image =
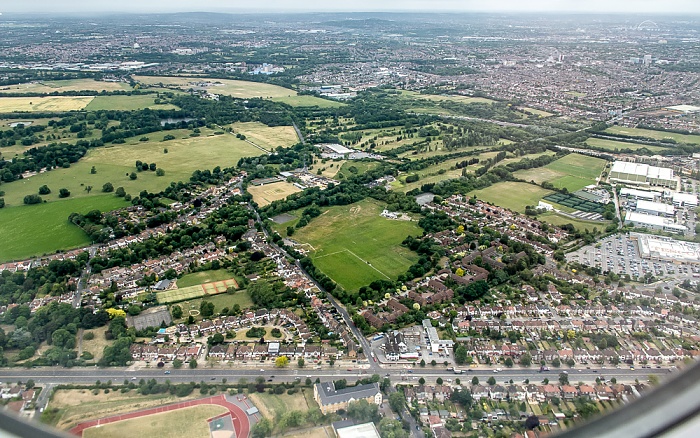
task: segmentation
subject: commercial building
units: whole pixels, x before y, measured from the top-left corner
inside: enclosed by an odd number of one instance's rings
[[[346,423],[344,422],[339,422],[332,424],[338,438],[380,438],[380,435],[375,425],[371,422],[362,424],[345,426],[339,423]]]
[[[674,193],[672,196],[674,206],[679,207],[689,207],[694,208],[698,206],[698,199],[697,195],[692,194],[688,193]]]
[[[350,403],[357,402],[361,400],[365,400],[380,406],[382,402],[382,395],[378,383],[358,385],[337,390],[333,381],[314,384],[314,400],[318,403],[323,414],[327,414],[336,412],[341,409],[346,409]]]
[[[668,237],[652,236],[636,233],[630,233],[630,238],[637,241],[638,246],[641,257],[653,260],[660,260],[687,263],[700,264],[700,244],[689,242],[679,241]]]
[[[609,180],[617,182],[642,186],[654,186],[675,189],[678,181],[675,177],[672,169],[653,166],[641,163],[636,163],[620,161],[615,161],[610,172]]]
[[[432,321],[429,319],[425,319],[421,322],[426,333],[428,340],[428,348],[434,353],[448,353],[453,347],[454,342],[451,340],[441,340],[435,327],[432,326]]]
[[[619,193],[620,196],[629,199],[634,199],[636,200],[641,199],[651,201],[657,201],[662,197],[662,193],[653,191],[648,191],[631,188],[622,188]]]
[[[658,202],[654,202],[645,200],[638,200],[636,203],[636,207],[635,211],[639,213],[651,215],[656,216],[669,217],[673,217],[675,213],[675,208],[671,205]]]
[[[654,230],[659,230],[677,233],[684,233],[687,229],[685,226],[674,223],[672,219],[630,211],[628,211],[625,218],[625,223],[631,223],[636,227],[641,227]]]

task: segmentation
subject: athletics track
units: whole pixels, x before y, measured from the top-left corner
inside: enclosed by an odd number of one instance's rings
[[[99,426],[115,422],[176,410],[189,407],[208,404],[221,406],[229,410],[233,423],[237,438],[249,438],[250,424],[247,415],[241,408],[226,400],[224,394],[206,398],[181,402],[169,405],[146,409],[84,422],[79,424],[68,432],[81,437],[84,430],[92,427]]]

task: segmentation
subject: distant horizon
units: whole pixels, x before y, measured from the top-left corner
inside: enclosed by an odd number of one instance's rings
[[[531,0],[527,2],[520,0],[493,0],[487,3],[480,0],[353,0],[338,0],[320,7],[317,2],[309,0],[299,0],[291,4],[286,0],[268,0],[263,6],[251,7],[249,2],[237,0],[199,0],[195,2],[188,0],[151,0],[146,2],[134,0],[123,0],[119,2],[120,10],[114,10],[115,3],[102,0],[94,0],[88,4],[80,0],[65,0],[61,2],[46,0],[27,0],[23,2],[13,2],[0,8],[0,13],[44,15],[48,14],[71,15],[114,14],[206,13],[273,14],[308,13],[478,13],[519,14],[538,13],[553,14],[636,15],[643,14],[674,15],[678,14],[693,15],[700,14],[700,2],[696,0],[668,0],[664,2],[653,0],[588,0],[584,2],[577,0]]]

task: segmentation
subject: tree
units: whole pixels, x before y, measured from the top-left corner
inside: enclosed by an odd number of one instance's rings
[[[90,173],[92,174],[96,174],[97,172],[95,166],[92,166],[91,169]]]
[[[299,368],[300,366],[300,368],[304,367],[305,363],[305,360],[303,358],[299,358],[297,362]]]
[[[380,421],[378,427],[381,438],[409,438],[409,433],[402,427],[402,423],[400,421],[389,418],[384,418]]]
[[[160,168],[159,167],[156,171],[156,176],[161,177],[165,175],[165,173],[164,169]]]
[[[463,407],[468,408],[471,406],[473,399],[471,393],[467,390],[455,390],[451,396],[451,400],[462,405]]]
[[[441,377],[439,377],[436,379],[436,383],[439,385],[442,385],[444,381],[443,380]]]
[[[275,366],[279,368],[285,367],[289,364],[289,360],[287,356],[279,356],[275,361]]]
[[[263,438],[267,437],[271,435],[273,429],[272,424],[268,419],[264,417],[254,425],[251,430],[251,434],[252,438]]]
[[[197,368],[197,364],[198,366],[196,359],[195,360],[194,358],[189,361],[189,368],[191,369],[193,369]]]
[[[5,199],[0,197],[0,209],[3,208],[4,208],[5,204]]]
[[[394,392],[389,395],[389,403],[392,409],[397,413],[401,413],[406,402],[404,397],[402,393],[398,392]]]
[[[29,205],[38,204],[43,202],[43,199],[39,196],[35,194],[30,194],[32,195],[26,195],[23,200],[23,201],[25,205]]]
[[[559,381],[561,385],[568,385],[569,383],[568,374],[566,373],[560,373],[559,377]]]
[[[182,317],[183,313],[183,311],[180,305],[174,305],[172,308],[172,315],[174,319],[179,319]]]
[[[156,171],[157,166],[156,163],[150,163],[149,166],[149,170],[152,171]]]
[[[421,359],[420,365],[421,367],[425,367],[426,363],[424,359]]]
[[[69,197],[71,193],[70,192],[69,190],[65,188],[61,188],[59,191],[59,198],[65,198]]]
[[[124,188],[120,186],[120,187],[117,188],[115,192],[116,196],[120,197],[124,197],[126,196],[126,192]]]
[[[532,358],[530,354],[528,353],[524,353],[520,358],[520,363],[522,366],[529,367],[532,363]]]
[[[176,369],[180,369],[183,365],[183,361],[180,359],[177,359],[173,360],[173,367]]]
[[[467,359],[468,353],[467,349],[464,345],[460,344],[455,350],[454,352],[454,356],[456,364],[461,365],[465,363]]]
[[[477,376],[473,377],[471,381],[472,385],[477,385],[479,384],[479,380]]]
[[[104,184],[102,188],[102,192],[109,193],[114,191],[114,187],[113,187],[112,183],[108,182]]]
[[[76,343],[75,335],[71,333],[65,329],[61,328],[54,331],[51,337],[52,343],[56,347],[68,349],[72,349],[75,347]]]
[[[425,380],[422,376],[419,380],[419,384],[422,385],[424,385],[426,381]]]
[[[514,363],[512,359],[513,358],[507,357],[504,362],[505,366],[511,368],[509,367],[513,367]]]
[[[50,188],[46,185],[43,185],[39,188],[38,193],[41,195],[47,195],[51,193],[51,192]]]
[[[487,381],[488,384],[492,386],[496,384],[496,381],[494,377],[492,375]]]
[[[206,301],[202,301],[200,305],[200,313],[202,317],[206,318],[211,317],[214,313],[214,304],[211,302]]]
[[[132,172],[129,176],[130,180],[136,180],[138,177],[136,173],[134,172]]]

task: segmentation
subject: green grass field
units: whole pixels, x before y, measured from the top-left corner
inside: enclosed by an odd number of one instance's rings
[[[232,294],[225,293],[201,298],[193,299],[178,303],[184,311],[184,315],[189,315],[188,310],[199,310],[201,302],[204,301],[212,302],[215,307],[215,311],[218,312],[225,308],[232,308],[235,304],[239,305],[241,309],[251,308],[253,304],[249,294],[246,290],[240,290]]]
[[[155,96],[146,94],[144,95],[132,95],[96,96],[84,109],[90,111],[106,110],[127,111],[143,109],[147,108],[155,110],[173,110],[180,109],[176,106],[171,104],[154,104]]]
[[[562,225],[571,224],[578,230],[582,231],[588,229],[591,233],[595,227],[599,230],[603,230],[611,222],[607,221],[601,222],[596,222],[579,220],[557,214],[556,212],[548,212],[537,216],[539,220],[555,225],[561,226]]]
[[[378,279],[394,279],[418,259],[417,255],[399,244],[409,235],[421,235],[421,230],[414,222],[390,220],[379,216],[385,205],[373,200],[366,200],[347,206],[335,206],[325,210],[322,215],[316,218],[307,226],[297,231],[293,237],[296,241],[307,244],[314,263],[323,272],[347,290],[356,290],[360,287]]]
[[[210,92],[216,94],[228,95],[237,98],[253,98],[258,97],[286,103],[292,106],[318,106],[324,108],[344,106],[342,103],[312,96],[299,96],[296,91],[286,88],[266,83],[246,81],[197,77],[189,77],[181,76],[175,77],[153,76],[134,76],[134,79],[148,86],[162,86],[166,88],[176,88],[184,90],[201,88],[200,84],[208,84],[203,88]]]
[[[203,284],[217,281],[221,281],[233,278],[233,274],[224,269],[220,269],[218,270],[202,271],[184,275],[183,277],[177,280],[177,285],[181,288]]]
[[[135,418],[86,429],[82,436],[86,438],[119,438],[127,436],[155,436],[165,438],[191,437],[196,438],[210,438],[210,432],[207,419],[228,411],[224,407],[215,405],[200,405],[152,415]]]
[[[554,114],[549,112],[529,107],[518,107],[523,111],[528,112],[540,117],[546,118],[547,117],[553,116]]]
[[[553,193],[552,191],[543,189],[538,186],[526,183],[510,182],[501,182],[484,189],[470,192],[470,195],[476,195],[478,199],[518,212],[524,212],[526,206],[536,206],[543,196]]]
[[[206,295],[205,290],[199,285],[195,285],[197,286],[182,287],[175,289],[168,290],[156,293],[157,300],[159,304],[165,304],[172,303],[199,298]]]
[[[139,137],[128,139],[125,144],[113,145],[91,149],[83,159],[66,169],[57,169],[7,184],[3,184],[2,189],[6,192],[5,199],[8,206],[20,205],[25,195],[35,193],[43,185],[48,185],[53,192],[43,198],[49,201],[58,200],[59,188],[67,188],[73,198],[97,196],[106,182],[111,182],[115,188],[122,186],[129,194],[136,195],[141,191],[158,192],[168,186],[171,181],[187,181],[194,170],[212,169],[217,165],[222,167],[235,166],[241,157],[261,155],[261,151],[253,146],[230,135],[209,135],[212,131],[203,128],[201,137],[189,137],[190,130],[177,130],[149,134],[150,142],[138,142]],[[136,180],[131,180],[128,175],[135,170],[135,160],[156,164],[165,170],[165,175],[160,178],[152,171],[138,172]],[[160,141],[167,134],[175,135],[177,139],[164,142]],[[85,190],[85,186],[92,186],[93,190],[89,193]],[[91,174],[91,166],[95,166],[97,173]],[[164,148],[168,148],[168,154],[164,153]]]
[[[422,94],[410,91],[401,91],[401,97],[417,100],[423,99],[434,102],[450,101],[467,104],[474,103],[493,103],[495,100],[481,97],[473,97],[458,95],[438,95]]]
[[[82,110],[93,100],[93,96],[48,96],[44,97],[0,97],[0,113],[25,112],[64,112]]]
[[[0,262],[16,259],[24,259],[29,257],[77,247],[91,243],[83,231],[68,222],[68,216],[74,212],[86,213],[91,210],[96,209],[106,212],[129,204],[111,194],[101,194],[90,198],[83,198],[71,199],[30,206],[7,207],[0,210]],[[4,184],[2,188],[10,186]]]
[[[594,180],[599,177],[607,162],[606,160],[579,154],[572,153],[545,166],[546,168],[563,173],[564,174]]]
[[[299,140],[293,127],[291,126],[282,126],[270,127],[259,122],[240,122],[229,125],[233,129],[235,133],[240,133],[245,135],[246,139],[268,150],[273,150],[280,146],[287,147],[296,144]]]
[[[121,82],[112,82],[98,81],[88,78],[82,79],[74,79],[36,82],[4,86],[0,86],[0,93],[42,93],[65,92],[69,91],[73,92],[86,91],[128,91],[132,89],[129,84]]]
[[[660,131],[636,128],[631,128],[619,126],[611,126],[603,132],[606,132],[616,134],[621,134],[636,137],[645,137],[659,140],[668,139],[672,139],[678,142],[694,144],[700,144],[700,135],[689,135]]]
[[[647,149],[653,152],[657,152],[667,149],[662,147],[646,145],[641,144],[618,141],[606,139],[594,138],[590,138],[586,140],[586,144],[592,147],[600,148],[612,151],[619,150],[628,149],[632,150]]]

